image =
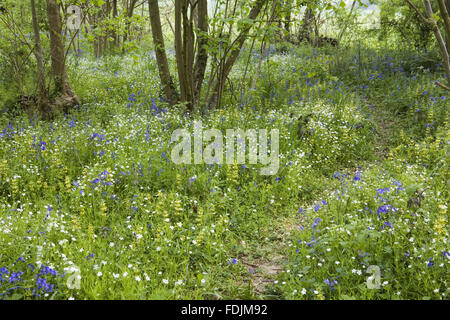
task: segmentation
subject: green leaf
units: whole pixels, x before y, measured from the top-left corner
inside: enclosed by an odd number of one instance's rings
[[[23,294],[15,293],[10,297],[12,301],[13,300],[21,300],[23,298]]]
[[[417,190],[420,188],[420,185],[418,185],[414,184],[414,185],[407,186],[405,192],[406,190],[406,192],[408,196],[412,196],[415,192]]]

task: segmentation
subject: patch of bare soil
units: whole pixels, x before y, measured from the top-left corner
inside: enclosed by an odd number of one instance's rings
[[[377,124],[376,143],[375,149],[375,153],[380,160],[387,159],[389,152],[389,139],[392,137],[393,131],[397,124],[393,117],[389,112],[382,109],[382,107],[374,105],[372,109],[373,113],[373,117]]]
[[[259,295],[264,295],[266,285],[275,281],[277,275],[282,269],[282,263],[285,258],[282,256],[278,255],[273,257],[269,260],[262,259],[250,262],[245,258],[241,258],[242,263],[247,266],[253,270],[252,279],[252,285],[255,291]]]

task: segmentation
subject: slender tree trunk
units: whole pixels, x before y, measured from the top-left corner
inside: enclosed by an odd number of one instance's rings
[[[284,28],[286,32],[287,33],[286,38],[288,41],[290,39],[291,25],[292,5],[291,0],[287,0],[289,1],[285,1],[285,17]]]
[[[208,13],[207,0],[198,0],[198,8],[197,12],[198,16],[198,24],[197,26],[198,30],[197,34],[198,44],[198,50],[194,70],[194,104],[195,102],[194,108],[197,108],[200,102],[201,88],[203,83],[208,57],[206,48],[208,41],[207,35],[208,31]]]
[[[177,67],[180,86],[181,102],[187,102],[187,95],[186,70],[184,54],[183,42],[182,27],[182,20],[183,14],[184,4],[187,0],[175,0],[175,36],[174,34],[175,42],[175,48]]]
[[[159,7],[157,0],[149,0],[149,11],[152,33],[153,40],[155,47],[156,58],[160,77],[164,93],[168,102],[175,105],[178,101],[178,94],[173,83],[170,73],[164,44],[164,40],[161,25]]]
[[[183,21],[183,61],[185,72],[186,94],[186,98],[188,110],[192,111],[193,105],[193,74],[194,52],[194,45],[193,22],[192,17],[188,17],[188,8],[189,2],[184,0],[182,11]]]
[[[427,14],[429,19],[433,21],[432,26],[433,24],[433,29],[436,38],[440,47],[441,52],[443,61],[444,69],[446,73],[447,81],[447,86],[440,84],[440,86],[450,91],[450,67],[449,52],[446,45],[439,28],[437,24],[434,20],[433,15],[434,15],[431,4],[429,0],[424,0],[425,5]],[[450,23],[448,20],[448,14],[446,11],[445,5],[443,4],[443,0],[438,0],[440,7],[442,15],[447,15],[444,19],[447,35],[450,31],[447,27],[448,25],[450,28]]]
[[[217,79],[213,90],[209,98],[208,105],[209,109],[217,107],[220,103],[225,81],[231,69],[236,61],[243,46],[250,30],[253,24],[251,24],[244,29],[238,36],[234,41],[235,45],[233,45],[228,57],[225,61],[222,69]],[[247,17],[247,19],[254,21],[258,16],[266,0],[256,0]]]
[[[48,95],[45,78],[45,73],[42,50],[40,42],[40,30],[36,11],[35,0],[30,0],[32,15],[33,28],[34,32],[34,37],[35,47],[33,51],[37,62],[37,75],[38,95],[37,104],[39,109],[43,114],[47,114],[49,111],[49,100]]]
[[[124,37],[123,43],[125,43],[127,41],[130,34],[131,19],[134,13],[135,5],[136,7],[137,0],[130,0],[130,2],[127,1],[127,5],[125,6],[126,10],[126,18],[127,16],[126,25],[126,31]]]
[[[447,51],[450,52],[450,35],[448,32],[447,35]],[[450,0],[446,0],[445,4],[447,11],[448,14],[450,14]]]
[[[113,19],[117,18],[118,13],[117,8],[117,0],[113,0],[112,3],[112,13]],[[119,38],[116,31],[114,29],[112,32],[113,43],[112,44],[116,47],[120,46],[119,45]]]
[[[449,52],[450,50],[450,19],[449,14],[446,3],[445,4],[444,0],[438,0],[439,7],[441,18],[442,18],[444,22],[446,38],[447,42],[446,44],[447,46],[447,52]]]
[[[104,50],[109,50],[109,40],[110,34],[109,21],[108,22],[107,26],[106,24],[105,33],[103,39],[103,46]],[[111,1],[109,0],[107,0],[105,4],[105,8],[104,19],[108,19],[109,20],[111,11]]]

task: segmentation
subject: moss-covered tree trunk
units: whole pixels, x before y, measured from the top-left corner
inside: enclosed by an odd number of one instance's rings
[[[153,40],[155,47],[155,51],[157,63],[163,91],[169,103],[174,104],[178,102],[178,94],[173,82],[169,69],[168,62],[165,50],[164,40],[162,31],[158,1],[156,0],[149,0],[149,11],[151,26]]]
[[[66,70],[65,60],[64,45],[62,38],[62,23],[57,0],[46,0],[47,6],[47,14],[50,32],[51,75],[54,81],[54,90],[55,100],[54,104],[57,109],[65,112],[73,106],[80,104],[79,98],[75,94],[70,86]]]

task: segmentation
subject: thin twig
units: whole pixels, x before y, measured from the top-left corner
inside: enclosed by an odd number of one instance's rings
[[[449,91],[450,91],[450,87],[445,85],[442,83],[438,81],[436,81],[436,85],[440,86],[440,87]]]

